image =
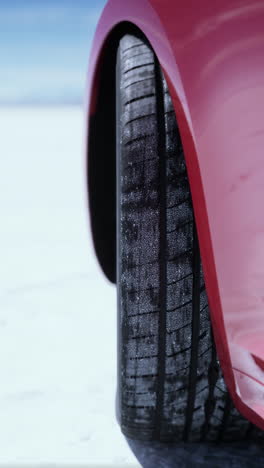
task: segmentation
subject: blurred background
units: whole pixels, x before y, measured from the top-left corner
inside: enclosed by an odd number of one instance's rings
[[[82,105],[83,99],[88,59],[92,40],[96,25],[106,0],[0,0],[0,53],[1,59],[0,66],[1,80],[0,101],[1,105],[46,105]]]
[[[95,260],[90,238],[85,186],[84,135],[84,113],[83,108],[89,52],[97,21],[106,2],[102,0],[0,0],[0,155],[0,207],[1,219],[0,242],[0,415],[0,464],[32,465],[50,463],[84,464],[88,466],[136,466],[136,462],[122,436],[115,420],[114,407],[116,376],[116,333],[115,288],[104,279]]]

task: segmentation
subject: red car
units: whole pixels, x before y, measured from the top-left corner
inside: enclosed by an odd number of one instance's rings
[[[87,174],[91,223],[96,254],[103,270],[110,281],[117,283],[119,341],[118,346],[119,376],[118,381],[119,419],[124,435],[141,440],[183,441],[264,440],[264,265],[264,181],[264,1],[257,0],[109,0],[100,19],[93,43],[88,76],[87,121]]]

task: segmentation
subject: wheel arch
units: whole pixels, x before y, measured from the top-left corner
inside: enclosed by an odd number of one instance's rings
[[[190,113],[178,67],[175,61],[174,54],[164,30],[160,23],[157,35],[153,34],[156,18],[149,18],[149,30],[130,21],[121,21],[111,26],[111,19],[108,12],[104,11],[97,28],[91,52],[87,88],[88,93],[86,115],[86,183],[90,222],[93,244],[97,259],[104,274],[111,283],[116,283],[116,203],[115,196],[116,192],[115,155],[116,138],[115,127],[115,76],[116,56],[120,38],[125,34],[134,34],[139,36],[149,43],[157,57],[167,81],[177,119],[183,145],[192,195],[202,257],[207,261],[203,265],[205,278],[208,287],[208,279],[213,296],[219,298],[214,306],[213,323],[215,329],[220,327],[224,334],[224,327],[220,310],[221,306],[217,283],[214,260],[206,208]],[[222,368],[229,368],[227,356],[222,344],[226,342],[225,334],[221,337],[215,334],[218,351],[222,364]],[[161,31],[165,33],[166,41],[159,42]],[[229,377],[228,382],[234,392],[234,379]],[[115,0],[111,1],[107,5],[105,10],[111,10],[111,3],[115,5]],[[149,0],[144,0],[144,4],[149,4]],[[219,322],[214,324],[214,318]],[[197,198],[200,202],[196,203]]]
[[[92,49],[88,87],[87,127],[86,150],[86,176],[89,213],[93,244],[98,262],[104,274],[111,283],[116,283],[116,138],[115,124],[116,107],[115,82],[116,60],[117,51],[120,39],[124,34],[135,34],[151,46],[163,70],[171,94],[183,145],[191,191],[193,200],[199,199],[202,203],[194,203],[195,218],[198,224],[199,243],[202,244],[202,257],[213,259],[209,229],[205,228],[209,226],[200,174],[198,159],[193,156],[196,152],[191,119],[180,75],[176,65],[176,76],[170,76],[170,68],[168,60],[163,54],[164,47],[153,48],[153,44],[141,29],[136,25],[128,21],[124,21],[117,24],[104,35],[101,47]],[[217,284],[214,262],[207,261],[203,264],[205,279],[215,278],[209,282]],[[222,368],[227,364],[226,353],[222,352]],[[219,298],[219,294],[215,287],[213,294]],[[218,353],[221,357],[221,344],[218,344]],[[101,34],[100,29],[95,36],[95,41]],[[222,321],[220,312],[217,316]],[[218,334],[214,337],[218,342]],[[186,158],[186,152],[190,157]],[[201,220],[207,221],[201,224]]]
[[[230,358],[230,349],[227,342],[222,303],[224,295],[222,287],[220,299],[219,286],[219,267],[224,271],[218,257],[217,269],[215,257],[216,249],[219,257],[221,252],[212,242],[212,229],[219,224],[212,208],[217,206],[213,185],[218,176],[214,168],[210,182],[210,173],[215,160],[215,148],[208,145],[208,137],[202,124],[211,121],[214,114],[216,93],[216,84],[221,87],[224,82],[221,77],[217,83],[212,77],[210,82],[211,88],[207,88],[205,78],[202,88],[191,86],[192,70],[190,63],[196,64],[200,60],[187,60],[188,67],[181,63],[181,71],[185,70],[185,78],[188,69],[188,100],[185,93],[183,81],[186,85],[186,79],[182,80],[175,58],[180,49],[171,49],[174,39],[172,32],[169,40],[164,26],[151,5],[158,2],[146,0],[138,0],[132,3],[119,0],[110,0],[99,23],[93,44],[88,77],[87,120],[87,169],[88,194],[91,224],[94,246],[98,260],[106,276],[111,282],[115,282],[115,130],[115,98],[114,91],[115,57],[119,39],[124,33],[143,31],[150,42],[158,58],[167,80],[181,134],[186,160],[192,195],[206,282],[217,349],[228,387],[236,405],[244,415],[259,425],[263,423],[252,409],[243,403],[243,399],[238,395]],[[215,129],[209,139],[213,143],[214,135],[218,136],[219,131]],[[222,224],[219,231],[223,240],[225,232]],[[210,204],[210,218],[208,222],[208,204]],[[203,166],[202,178],[200,171],[201,162]],[[207,113],[200,120],[201,112]],[[226,175],[223,170],[221,182]],[[229,263],[225,255],[225,264]],[[189,101],[192,111],[190,116]],[[229,131],[225,130],[228,138]],[[204,192],[204,186],[206,190],[206,198]],[[211,154],[214,158],[208,159]]]

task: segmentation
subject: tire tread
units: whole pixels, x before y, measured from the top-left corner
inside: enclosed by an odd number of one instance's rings
[[[121,39],[119,48],[120,80],[118,84],[120,107],[117,112],[121,130],[119,158],[120,187],[118,191],[120,236],[118,248],[120,339],[120,361],[121,427],[126,436],[141,440],[180,441],[195,441],[242,440],[246,437],[256,440],[264,440],[263,432],[244,419],[235,408],[230,398],[224,381],[215,347],[203,275],[186,166],[179,132],[167,84],[161,72],[156,58],[150,47],[140,39],[127,34]]]

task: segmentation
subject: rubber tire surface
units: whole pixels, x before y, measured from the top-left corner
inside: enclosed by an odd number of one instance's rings
[[[263,437],[263,433],[240,415],[231,402],[221,371],[215,348],[210,322],[209,312],[187,174],[182,145],[168,88],[156,58],[149,45],[139,38],[127,34],[120,41],[117,63],[117,230],[117,269],[119,324],[119,378],[120,422],[123,433],[128,437],[141,440],[178,441],[231,441],[251,438],[255,440]]]

